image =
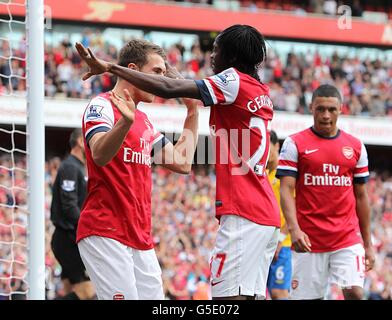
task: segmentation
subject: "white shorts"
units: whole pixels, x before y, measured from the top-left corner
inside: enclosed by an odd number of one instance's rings
[[[146,250],[139,250],[129,247],[115,240],[108,238],[95,236],[91,236],[81,240],[78,244],[80,254],[88,274],[96,289],[97,295],[99,300],[155,300],[164,299],[161,271],[154,249]]]
[[[354,244],[356,245],[330,252],[318,253],[301,253],[293,252],[292,260],[293,266],[292,287],[290,293],[290,299],[321,299],[325,296],[329,282],[337,284],[340,288],[349,288],[354,286],[363,287],[365,274],[365,266],[364,262],[365,258],[365,252],[362,244]]]
[[[211,272],[211,283],[212,297],[231,297],[241,295],[252,296],[256,295],[264,299],[266,295],[266,286],[269,268],[273,258],[278,242],[279,228],[271,226],[260,225],[239,216],[233,215],[223,215],[220,220],[220,225],[217,236],[215,247],[212,254],[210,266]]]

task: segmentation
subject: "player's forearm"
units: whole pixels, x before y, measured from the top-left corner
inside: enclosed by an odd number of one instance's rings
[[[361,233],[365,248],[366,247],[370,247],[371,245],[371,211],[367,195],[368,194],[362,193],[356,196],[356,210],[358,218]]]
[[[197,144],[198,138],[198,120],[199,114],[197,106],[192,107],[188,107],[188,111],[187,116],[184,123],[183,131],[180,138],[174,147],[174,163],[181,168],[182,173],[189,173],[191,170],[194,155]]]
[[[201,99],[200,94],[196,84],[193,80],[178,79],[174,79],[163,76],[148,74],[127,68],[114,64],[109,64],[108,72],[114,74],[127,81],[138,88],[166,99],[173,98],[184,97],[196,99]]]
[[[112,129],[112,130],[101,135],[97,141],[92,145],[90,144],[93,159],[95,163],[99,166],[104,166],[111,161],[114,156],[118,153],[125,138],[128,133],[132,123],[129,122],[123,119],[125,118],[120,118]]]
[[[281,191],[281,203],[282,211],[286,221],[287,230],[291,233],[295,230],[300,228],[299,227],[299,226],[296,214],[296,209],[295,200],[293,196],[293,191],[290,187],[286,186],[283,184],[281,184],[280,193]]]

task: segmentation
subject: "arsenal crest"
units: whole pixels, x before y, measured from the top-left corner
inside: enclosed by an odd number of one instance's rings
[[[125,299],[124,295],[120,293],[117,293],[113,295],[113,300],[125,300]]]
[[[346,146],[342,148],[343,155],[349,160],[353,157],[354,153],[353,148],[351,147]]]

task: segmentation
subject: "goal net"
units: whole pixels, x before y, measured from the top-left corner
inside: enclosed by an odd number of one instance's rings
[[[45,273],[44,246],[44,181],[44,137],[43,114],[43,0],[0,0],[0,299],[44,299],[45,295],[44,277]],[[34,64],[29,62],[35,60]]]

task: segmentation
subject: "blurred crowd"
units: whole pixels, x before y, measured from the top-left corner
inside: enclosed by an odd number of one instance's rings
[[[217,221],[214,217],[215,211],[214,201],[215,197],[215,175],[211,167],[201,166],[195,167],[191,175],[185,175],[175,174],[160,167],[156,167],[153,174],[153,194],[152,199],[153,221],[153,233],[158,257],[163,270],[164,287],[166,296],[170,299],[210,299],[209,284],[209,258],[213,247],[218,225]]]
[[[26,278],[27,266],[27,253],[26,228],[28,217],[27,208],[26,171],[26,163],[25,158],[21,158],[13,162],[10,157],[1,156],[0,159],[0,299],[9,299],[4,294],[8,295],[10,290],[15,293],[14,298],[18,296],[23,297],[26,290],[24,279]],[[19,168],[11,171],[5,168]]]
[[[214,216],[215,178],[213,167],[195,165],[191,175],[175,174],[160,167],[153,167],[153,191],[152,195],[153,233],[156,251],[162,268],[165,294],[168,299],[210,299],[209,276],[209,259],[216,235],[218,224]],[[26,208],[26,165],[24,157],[16,161],[1,155],[0,163],[0,299],[8,299],[11,291],[13,299],[24,299],[26,290],[27,253],[26,246],[26,227],[28,215]],[[392,299],[392,178],[389,174],[372,172],[368,188],[372,211],[372,230],[373,242],[377,252],[375,268],[366,275],[365,290],[367,299]],[[51,188],[60,162],[60,158],[52,158],[46,164],[45,188],[46,192],[45,219],[46,241],[46,295],[48,300],[64,294],[60,277],[61,268],[54,257],[50,247],[51,236],[54,230],[50,220]],[[342,299],[341,291],[332,285],[328,299]],[[13,171],[5,168],[19,168]]]
[[[225,0],[144,0],[150,2],[174,2],[186,5],[210,5],[217,8],[233,10],[246,9],[253,11],[260,10],[275,10],[290,11],[296,14],[303,14],[310,13],[332,15],[338,15],[338,7],[343,5],[350,6],[351,10],[352,16],[357,17],[361,17],[364,10],[376,12],[387,12],[387,1],[379,0],[377,1],[351,0],[342,1],[344,0],[231,0],[229,1]]]
[[[301,15],[313,14],[335,16],[347,13],[348,6],[352,17],[364,17],[368,11],[374,19],[374,13],[380,14],[377,18],[383,22],[388,19],[392,19],[392,9],[388,0],[375,0],[371,1],[361,0],[229,0],[143,0],[147,2],[174,3],[187,6],[191,5],[210,6],[217,9],[236,11],[241,10],[247,10],[253,12],[261,10],[287,11],[292,14]]]
[[[303,113],[309,113],[308,108],[313,90],[322,84],[334,84],[340,91],[344,100],[343,114],[352,115],[379,116],[392,115],[392,61],[387,59],[374,59],[340,55],[336,52],[330,56],[326,56],[317,51],[309,51],[305,53],[292,52],[282,55],[276,50],[269,47],[267,60],[259,71],[259,75],[262,81],[269,84],[271,97],[276,110]],[[45,50],[45,95],[51,97],[88,98],[101,92],[110,90],[117,79],[108,73],[88,81],[81,81],[82,76],[86,71],[86,65],[82,63],[71,42],[65,37],[59,45],[52,47],[47,44]],[[187,48],[179,42],[165,48],[169,63],[177,67],[184,77],[190,79],[199,79],[212,75],[210,60],[210,52],[201,50],[201,44],[197,42]],[[25,72],[25,61],[18,59],[4,59],[10,56],[9,42],[0,40],[0,94],[16,94],[26,89]],[[113,61],[117,60],[118,48],[112,44],[106,42],[101,33],[86,29],[81,40],[82,44],[91,48],[99,58]],[[12,57],[24,57],[25,48],[23,44],[18,48],[12,50]],[[177,100],[167,100],[157,97],[156,103],[177,104]]]

